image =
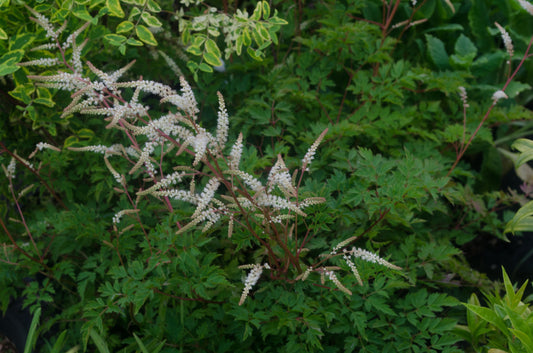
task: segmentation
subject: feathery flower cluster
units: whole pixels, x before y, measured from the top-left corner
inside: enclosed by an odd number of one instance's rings
[[[163,58],[166,62],[167,64],[177,77],[179,77],[183,76],[183,74],[179,67],[173,59],[169,57],[166,53],[160,50],[159,49],[159,53]]]
[[[495,22],[496,27],[498,28],[501,34],[507,52],[510,58],[511,57],[512,58],[514,54],[514,49],[511,37],[508,33],[499,23]]]
[[[14,179],[15,177],[16,166],[16,162],[15,158],[11,158],[10,162],[7,167],[7,168],[2,165],[5,174],[8,179]]]
[[[367,250],[359,248],[353,247],[351,251],[346,251],[346,254],[350,254],[355,258],[359,258],[365,261],[379,264],[394,270],[401,270],[401,267],[399,267],[388,262],[377,255]]]
[[[285,195],[296,196],[297,192],[292,183],[292,179],[284,162],[281,156],[282,155],[278,155],[278,159],[274,166],[272,167],[268,177],[268,191],[271,191],[274,186],[278,186]]]
[[[350,296],[352,295],[352,292],[343,285],[336,276],[334,272],[335,271],[323,269],[324,273],[335,285],[339,290],[345,293]]]
[[[222,94],[219,92],[217,92],[219,102],[218,121],[216,137],[217,145],[215,149],[221,154],[222,150],[226,144],[228,135],[229,120],[228,113],[226,109],[224,100]]]
[[[116,213],[113,218],[112,220],[114,224],[118,224],[123,216],[127,214],[130,214],[135,213],[139,211],[138,209],[129,209],[127,210],[122,210]]]
[[[218,92],[218,120],[215,134],[210,133],[197,122],[199,112],[198,105],[191,87],[184,78],[180,77],[181,89],[179,93],[169,86],[149,80],[118,82],[121,76],[132,66],[133,62],[111,73],[104,72],[88,62],[89,75],[85,75],[86,70],[82,70],[81,49],[85,43],[76,46],[76,37],[85,29],[86,24],[58,46],[62,50],[72,46],[72,56],[65,58],[68,70],[48,76],[30,76],[38,85],[70,91],[72,100],[61,116],[77,113],[99,116],[107,123],[107,128],[121,130],[131,142],[130,146],[121,145],[106,146],[100,145],[70,148],[75,151],[89,151],[102,154],[106,165],[114,179],[125,188],[126,172],[115,170],[109,159],[110,155],[124,157],[131,165],[129,175],[147,177],[144,181],[153,180],[152,185],[137,192],[137,197],[151,196],[187,202],[196,206],[189,222],[178,230],[176,234],[182,234],[201,224],[205,232],[223,217],[229,220],[228,236],[231,237],[234,223],[243,224],[237,216],[254,217],[254,222],[280,223],[299,216],[306,216],[302,209],[326,201],[316,197],[298,200],[298,191],[281,155],[277,159],[268,176],[266,186],[256,177],[239,169],[240,160],[243,153],[243,134],[239,134],[228,155],[223,154],[228,140],[229,118],[223,96]],[[160,103],[175,106],[169,113],[152,118],[149,107],[141,104],[142,93],[157,95]],[[258,281],[264,269],[270,269],[269,264],[244,266],[250,269],[239,304],[243,304],[251,289]],[[310,147],[302,160],[301,172],[307,170],[315,155],[317,149],[327,132],[327,128]],[[61,30],[54,31],[49,21],[36,15],[37,21],[57,43]],[[342,292],[351,293],[338,280],[332,268],[324,268],[325,273]],[[117,212],[112,219],[116,226],[124,215],[140,211],[131,209]],[[56,59],[23,63],[26,65],[57,64]],[[192,165],[172,165],[175,160],[181,161],[189,157]],[[206,184],[201,192],[195,192],[196,181]],[[172,61],[165,53],[161,54],[172,68]],[[134,92],[125,98],[121,94],[126,90]],[[44,144],[38,144],[37,149],[54,147]],[[14,175],[14,164],[12,170],[8,167],[3,169]],[[179,150],[173,155],[169,153],[174,149]],[[308,267],[307,276],[314,270]],[[159,172],[162,178],[155,178]],[[267,234],[266,228],[260,233]],[[46,47],[52,49],[53,45]]]
[[[229,168],[232,170],[238,170],[241,157],[243,149],[243,136],[240,132],[236,141],[231,150],[229,158],[230,158],[229,164]]]
[[[526,10],[530,15],[533,15],[533,5],[527,1],[525,0],[518,0],[518,1],[522,8]]]
[[[243,265],[238,268],[245,269],[252,269],[249,273],[244,282],[245,285],[238,305],[242,305],[246,299],[252,287],[256,284],[260,277],[264,269],[271,269],[267,262],[263,265],[259,264],[249,265]]]
[[[503,91],[501,90],[499,90],[495,92],[492,97],[493,103],[495,104],[501,99],[506,99],[508,98],[507,94]]]
[[[467,101],[467,96],[466,89],[462,86],[459,87],[459,92],[461,99],[463,103],[463,107],[468,109],[469,105]]]
[[[309,171],[308,167],[314,158],[314,156],[319,145],[325,136],[328,130],[329,129],[325,129],[319,136],[314,143],[310,147],[302,160],[302,169],[305,171]]]
[[[42,151],[44,149],[51,149],[56,151],[60,151],[60,149],[50,144],[44,142],[40,142],[36,144],[36,148],[40,151]]]
[[[40,59],[33,60],[31,61],[23,62],[16,64],[19,66],[54,66],[60,64],[60,61],[56,58],[42,58]]]

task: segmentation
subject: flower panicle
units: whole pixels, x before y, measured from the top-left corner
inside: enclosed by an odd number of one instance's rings
[[[267,262],[263,265],[259,264],[249,265],[243,265],[238,268],[245,269],[251,269],[246,278],[244,282],[245,285],[239,302],[239,306],[242,305],[248,296],[251,289],[256,284],[260,277],[264,269],[271,269]]]
[[[496,27],[497,27],[500,32],[507,52],[510,58],[512,58],[514,54],[514,49],[513,45],[512,40],[508,32],[497,22],[495,22]]]
[[[518,0],[519,3],[523,9],[527,11],[530,15],[533,15],[533,5],[527,1],[525,0]]]
[[[302,171],[306,171],[310,170],[308,168],[310,164],[314,158],[314,156],[319,145],[322,141],[326,134],[328,130],[327,127],[319,136],[315,141],[310,147],[302,160]]]

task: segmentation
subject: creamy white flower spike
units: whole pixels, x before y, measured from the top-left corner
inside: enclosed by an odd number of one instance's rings
[[[525,0],[518,0],[518,1],[522,8],[526,10],[530,15],[533,15],[533,5],[527,1]]]
[[[495,23],[496,26],[500,32],[507,52],[510,57],[513,57],[514,53],[514,49],[511,37],[508,33],[501,25],[496,22]]]
[[[325,136],[328,130],[329,129],[325,129],[311,146],[302,160],[302,169],[306,171],[310,170],[308,168],[310,164],[314,158],[314,156],[319,145]]]
[[[462,86],[459,87],[459,92],[461,99],[463,102],[463,106],[464,108],[468,108],[469,106],[467,99],[467,94],[466,89]]]
[[[507,94],[503,91],[501,90],[499,90],[495,92],[492,97],[493,102],[496,103],[501,99],[506,99],[508,98]]]

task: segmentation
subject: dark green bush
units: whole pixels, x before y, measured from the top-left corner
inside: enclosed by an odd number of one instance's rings
[[[463,245],[486,233],[504,239],[503,231],[518,197],[500,190],[501,179],[509,168],[501,152],[516,138],[529,134],[531,112],[522,106],[531,103],[530,77],[531,17],[519,4],[476,0],[467,3],[352,0],[337,2],[216,3],[142,0],[42,1],[0,3],[0,67],[3,113],[0,122],[0,158],[6,177],[0,186],[1,212],[0,303],[2,310],[21,293],[31,311],[42,310],[40,351],[87,350],[133,352],[207,351],[455,352],[488,350],[454,329],[467,315],[459,303],[479,289],[490,291],[494,284],[471,267],[460,252]],[[56,30],[66,23],[65,30],[50,41],[42,14]],[[495,22],[513,38],[514,50],[512,57]],[[56,59],[58,65],[39,67],[39,58]],[[161,121],[172,118],[172,130]]]

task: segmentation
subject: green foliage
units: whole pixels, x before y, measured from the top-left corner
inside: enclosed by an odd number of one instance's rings
[[[462,352],[461,339],[470,342],[476,351],[486,351],[488,341],[502,349],[524,349],[531,334],[522,293],[513,291],[505,274],[506,297],[489,296],[489,308],[482,307],[473,291],[491,292],[496,285],[472,269],[462,254],[462,246],[484,233],[500,237],[511,212],[500,212],[530,196],[499,190],[508,157],[526,162],[531,154],[524,139],[515,145],[521,155],[508,154],[508,143],[531,133],[531,112],[521,106],[531,102],[531,60],[527,60],[533,20],[516,2],[474,1],[461,4],[434,0],[424,2],[351,0],[298,3],[127,0],[33,1],[5,1],[0,1],[0,101],[3,107],[0,123],[0,161],[5,176],[0,184],[0,308],[4,311],[11,299],[23,294],[26,306],[45,317],[31,336],[39,335],[43,352],[75,351],[124,352],[229,351],[271,352],[319,351],[336,352]],[[181,190],[200,195],[214,179],[223,183],[203,206],[147,192],[174,172],[184,172]],[[215,91],[222,92],[229,115],[228,147],[209,145],[203,158],[197,134],[218,130],[222,108]],[[198,113],[169,103],[169,96],[140,85],[141,79],[175,90],[181,75],[195,85],[175,97],[196,96]],[[193,136],[189,142],[179,136],[139,135],[133,127],[146,128],[168,114],[176,117]],[[243,199],[256,204],[262,194],[246,185],[249,179],[272,187],[270,194],[288,199],[294,207],[281,211],[271,206],[237,209]],[[81,85],[69,92],[38,77],[53,75],[79,73],[79,82],[103,83],[100,89]],[[290,171],[296,193],[273,184],[270,172],[279,160],[285,161],[280,174]],[[54,46],[45,46],[47,31],[29,18],[44,15],[55,29],[67,24]],[[150,106],[149,115],[118,117],[123,126],[113,124],[117,108],[135,105]],[[530,203],[518,212],[505,231],[528,230]],[[139,151],[157,139],[150,156],[157,174],[148,174],[139,160]],[[300,160],[319,135],[324,137],[308,172]],[[237,175],[231,168],[231,151],[242,132],[244,145]],[[350,256],[360,248],[369,249],[391,268]],[[135,60],[121,80],[131,85],[110,82],[102,72],[112,73]],[[514,56],[508,54],[495,20],[509,33],[514,42]],[[205,209],[214,209],[222,217],[212,224],[196,217]],[[303,200],[324,200],[305,208],[306,217],[296,211]],[[95,92],[103,95],[99,102],[77,107]],[[260,277],[242,298],[254,270],[260,269]],[[52,66],[30,64],[40,58],[56,60]],[[510,98],[496,102],[491,96],[500,89]],[[104,154],[82,152],[100,145]],[[458,303],[471,296],[466,312]],[[102,119],[94,109],[109,109]],[[466,316],[468,325],[453,329]],[[50,145],[40,151],[34,147],[43,142]],[[71,45],[65,40],[76,32]]]
[[[468,303],[463,304],[468,308],[467,319],[467,326],[458,326],[457,329],[459,334],[472,344],[476,352],[484,352],[497,350],[507,352],[533,352],[533,319],[528,299],[522,299],[527,285],[527,280],[516,292],[504,268],[502,269],[504,282],[503,287],[505,294],[501,297],[499,288],[492,293],[486,295],[487,306],[483,306],[475,294],[471,296]]]

